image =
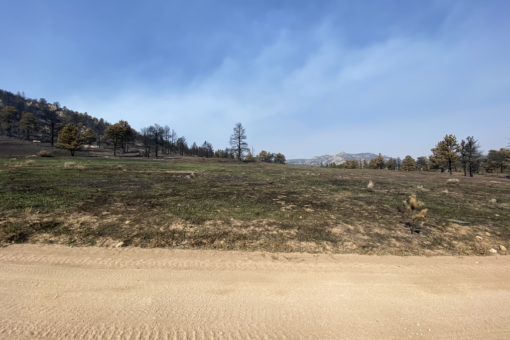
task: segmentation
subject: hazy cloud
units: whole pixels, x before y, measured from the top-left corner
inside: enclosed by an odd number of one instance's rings
[[[411,154],[415,156],[428,154],[435,141],[447,132],[455,133],[462,137],[475,134],[485,149],[504,146],[509,136],[508,115],[510,107],[510,64],[509,23],[500,12],[504,2],[475,8],[453,1],[444,6],[442,2],[431,2],[421,8],[399,13],[399,6],[382,7],[378,14],[357,8],[352,9],[365,24],[361,25],[344,13],[338,16],[325,11],[311,18],[288,7],[251,9],[258,20],[252,18],[243,10],[236,11],[235,26],[210,27],[212,44],[201,30],[188,33],[201,56],[189,54],[189,61],[178,60],[175,65],[170,65],[162,58],[169,52],[161,36],[148,46],[150,53],[139,62],[117,69],[124,72],[120,76],[109,70],[113,81],[96,79],[79,91],[66,91],[59,100],[67,106],[101,116],[111,121],[127,118],[137,128],[154,123],[167,124],[192,141],[202,142],[205,138],[217,147],[225,147],[233,125],[239,121],[246,125],[249,143],[257,150],[266,149],[283,152],[290,157],[307,157],[322,153],[371,151],[400,156]],[[330,5],[340,13],[348,12],[349,8]],[[181,38],[175,38],[178,46],[187,46]],[[305,21],[301,27],[296,21],[298,17]],[[358,30],[358,34],[349,33],[349,27]],[[103,91],[94,91],[94,83]],[[223,46],[223,50],[218,50],[213,46]],[[420,16],[421,10],[428,14]]]

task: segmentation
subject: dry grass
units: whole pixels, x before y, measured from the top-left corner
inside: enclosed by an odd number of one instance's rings
[[[36,162],[34,160],[30,159],[22,161],[17,161],[16,159],[12,159],[14,160],[12,161],[7,164],[7,168],[13,169],[20,168],[21,168],[34,165]]]
[[[83,164],[78,163],[71,161],[67,161],[69,162],[64,162],[64,169],[70,169],[83,170],[87,167]]]
[[[447,184],[448,176],[435,173],[327,169],[258,164],[242,164],[195,159],[166,161],[83,159],[42,158],[29,165],[19,161],[0,161],[0,242],[6,244],[16,242],[42,242],[78,245],[124,246],[320,252],[406,255],[411,254],[435,255],[448,254],[490,254],[490,250],[510,247],[510,201],[510,182],[504,179],[496,181],[487,177],[464,178],[455,187]],[[406,223],[420,223],[420,234],[413,234]],[[369,191],[366,184],[370,181],[377,184]],[[11,164],[24,164],[11,171]]]

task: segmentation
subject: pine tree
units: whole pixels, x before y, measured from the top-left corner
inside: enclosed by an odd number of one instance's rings
[[[409,155],[407,155],[402,162],[402,170],[407,171],[412,171],[416,170],[416,162],[413,157],[412,157]]]
[[[20,127],[23,132],[24,132],[26,140],[30,139],[30,134],[35,130],[37,126],[37,122],[32,113],[30,112],[23,112],[21,116],[20,123]]]
[[[255,162],[256,160],[256,159],[251,152],[251,151],[248,150],[246,157],[244,158],[244,162]]]
[[[204,141],[204,142],[200,148],[201,150],[201,155],[199,156],[209,158],[213,157],[214,154],[214,150],[212,144],[206,141]]]
[[[374,160],[374,164],[373,162],[374,168],[379,169],[384,169],[385,165],[385,161],[383,156],[382,156],[380,152],[377,157]]]
[[[53,147],[55,139],[57,132],[57,127],[58,125],[61,121],[59,116],[56,110],[56,108],[50,107],[46,104],[43,107],[43,112],[50,130],[50,142],[52,147]]]
[[[122,120],[108,127],[106,131],[106,137],[112,140],[114,148],[114,156],[116,156],[116,151],[119,146],[121,146],[124,148],[125,143],[133,136],[133,131],[128,122]]]
[[[416,166],[417,170],[422,171],[427,171],[429,168],[429,162],[427,158],[428,157],[420,156],[422,157],[418,157],[416,161]]]
[[[284,164],[286,163],[286,159],[284,154],[280,153],[277,153],[274,157],[274,162],[280,164]]]
[[[498,170],[498,168],[502,174],[510,162],[510,149],[501,148],[500,150],[490,150],[488,154],[486,164],[486,168],[489,172],[493,170]]]
[[[438,143],[435,148],[432,149],[433,154],[432,159],[436,162],[445,164],[448,171],[451,176],[452,172],[452,167],[455,161],[459,160],[458,149],[459,148],[456,137],[451,134],[445,136],[443,140]]]
[[[343,165],[344,165],[344,168],[349,169],[357,169],[362,167],[363,165],[364,164],[360,161],[354,160],[346,160]]]
[[[198,156],[199,154],[199,149],[196,143],[194,141],[191,147],[191,155],[194,156]]]
[[[83,141],[81,137],[80,132],[77,126],[69,124],[64,127],[60,132],[58,138],[58,142],[57,147],[70,151],[72,157],[74,157],[75,151],[79,150],[82,145],[83,145]]]
[[[155,158],[158,158],[159,146],[164,144],[163,143],[165,131],[163,127],[157,124],[153,125],[148,128],[154,147]]]
[[[397,166],[397,163],[395,159],[393,158],[391,158],[387,161],[386,166],[387,164],[387,169],[390,170],[396,170]]]
[[[88,128],[84,131],[83,136],[83,141],[90,146],[92,143],[96,141],[96,135],[92,129]]]
[[[2,129],[6,132],[7,136],[11,137],[14,126],[14,122],[16,118],[17,112],[18,112],[15,107],[9,106],[5,106],[0,112],[0,125]]]
[[[176,142],[177,148],[180,155],[183,156],[187,152],[188,148],[188,146],[185,137],[179,137]]]
[[[237,123],[234,128],[230,140],[230,144],[235,153],[235,158],[238,160],[242,160],[244,152],[248,151],[248,145],[246,142],[246,138],[247,138],[245,129],[244,128],[241,123]]]
[[[107,125],[103,119],[101,117],[98,122],[95,128],[97,140],[97,143],[98,147],[101,147],[101,142],[107,128]]]
[[[461,157],[461,160],[464,172],[464,176],[466,177],[468,172],[471,178],[475,170],[477,170],[480,162],[481,155],[479,151],[478,141],[472,136],[468,136],[466,139],[461,141],[459,149]]]
[[[272,157],[271,153],[268,152],[264,150],[263,150],[259,153],[258,158],[258,160],[262,162],[268,162],[268,163],[272,162]]]

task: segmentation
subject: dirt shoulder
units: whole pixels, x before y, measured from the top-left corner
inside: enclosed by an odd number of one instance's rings
[[[412,257],[345,255],[315,255],[309,254],[124,248],[110,249],[97,247],[75,248],[60,246],[16,245],[0,249],[0,338],[250,338],[457,338],[509,338],[510,331],[510,257]]]

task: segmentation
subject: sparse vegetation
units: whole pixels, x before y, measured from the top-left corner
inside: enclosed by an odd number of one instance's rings
[[[427,216],[428,209],[424,208],[425,204],[417,198],[416,194],[412,194],[403,202],[405,209],[409,216],[407,224],[408,224],[412,233],[421,233],[421,231],[424,226],[425,220]]]
[[[67,161],[69,162],[64,162],[64,169],[76,169],[81,170],[85,169],[85,166],[83,164],[75,163],[77,162],[73,162]]]
[[[216,150],[205,140],[203,144],[189,143],[168,126],[152,125],[135,132],[124,119],[114,125],[43,100],[34,100],[0,90],[0,135],[0,156],[15,158],[0,160],[0,243],[25,242],[51,242],[79,245],[103,245],[118,244],[151,247],[203,248],[384,254],[488,254],[508,246],[510,236],[508,194],[510,185],[505,175],[510,159],[508,149],[490,150],[487,156],[481,155],[477,141],[471,136],[458,143],[455,135],[447,135],[434,148],[430,157],[389,158],[379,154],[369,158],[357,158],[337,164],[329,163],[320,168],[280,166],[287,162],[285,155],[262,150],[257,156],[248,148],[246,132],[241,123],[235,124],[229,148]],[[482,172],[488,176],[457,179],[462,171],[471,177]],[[426,208],[415,206],[417,192]],[[58,149],[53,148],[54,137],[58,133]],[[72,162],[61,157],[76,156]],[[450,176],[442,174],[447,169]]]
[[[77,245],[109,245],[121,243],[128,246],[229,249],[384,254],[485,254],[489,249],[510,246],[510,206],[508,200],[510,184],[505,178],[480,176],[466,179],[454,186],[446,184],[448,176],[425,172],[410,172],[293,167],[262,163],[243,163],[194,158],[166,161],[77,158],[71,166],[66,158],[31,158],[30,164],[17,160],[0,160],[0,241],[5,244],[16,242],[43,242]],[[412,234],[402,217],[402,201],[415,193],[418,186],[426,188],[418,195],[429,211],[419,234]],[[369,179],[378,184],[366,191]],[[483,248],[475,236],[483,237]],[[442,192],[448,187],[448,195]]]

